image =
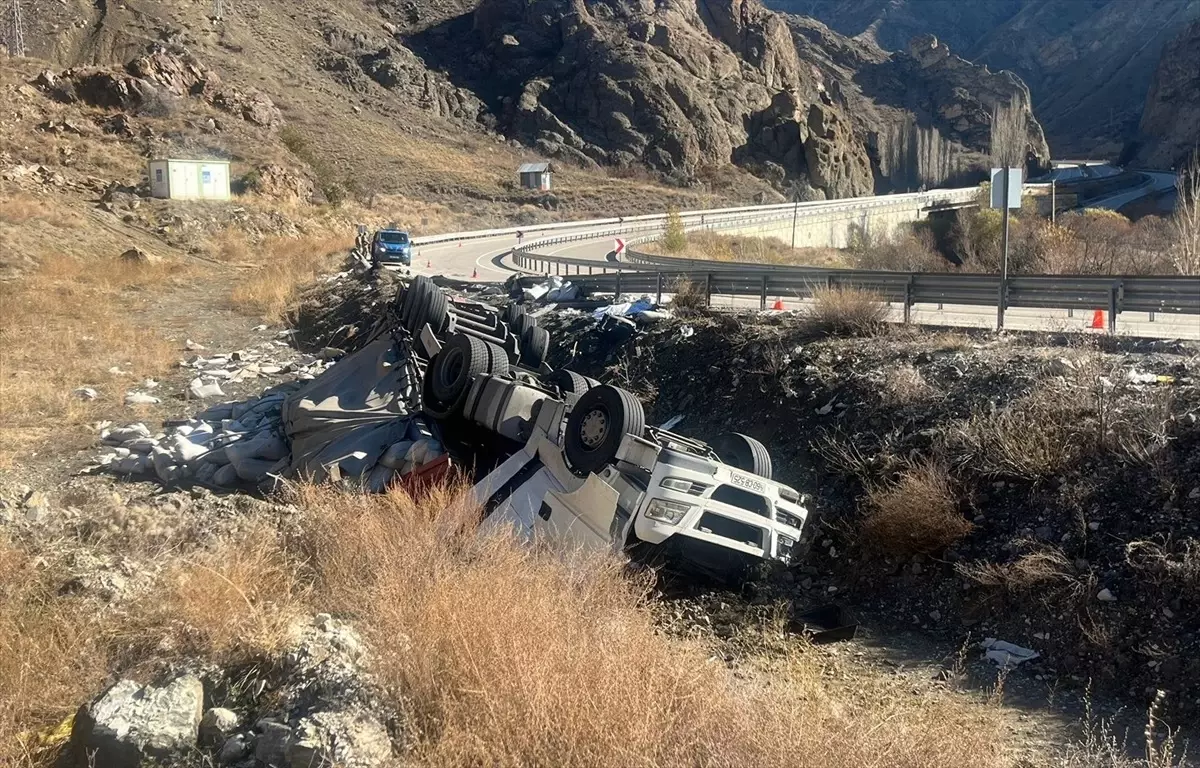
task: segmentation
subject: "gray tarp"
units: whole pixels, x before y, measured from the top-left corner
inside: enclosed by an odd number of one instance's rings
[[[289,474],[319,482],[332,478],[359,476],[372,468],[387,448],[410,434],[409,404],[413,401],[414,387],[420,385],[409,362],[410,351],[385,333],[365,347],[340,361],[287,399],[282,410],[284,429],[291,443],[291,462]]]

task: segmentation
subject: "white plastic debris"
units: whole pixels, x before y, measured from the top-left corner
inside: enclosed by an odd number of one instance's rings
[[[1103,588],[1097,594],[1097,599],[1102,602],[1113,602],[1117,601],[1117,597],[1107,588]]]
[[[206,381],[198,376],[189,383],[188,393],[192,398],[199,399],[206,399],[224,396],[224,392],[216,381],[210,379]]]
[[[188,338],[185,342],[185,348],[190,351],[202,351],[206,349],[206,347],[195,342]]]
[[[134,406],[153,405],[160,404],[161,400],[146,393],[138,391],[128,391],[125,396],[124,401],[127,406]]]
[[[73,390],[72,394],[80,399],[90,401],[98,398],[98,392],[92,388],[84,387]]]
[[[996,664],[1003,669],[1010,669],[1028,661],[1039,658],[1041,654],[1037,651],[993,638],[987,638],[980,643],[980,647],[985,650],[984,657],[988,660]]]

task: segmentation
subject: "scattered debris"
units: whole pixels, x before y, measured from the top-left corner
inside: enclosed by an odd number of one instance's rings
[[[124,403],[128,406],[135,406],[156,405],[162,403],[161,399],[139,391],[130,391],[125,394]]]
[[[86,387],[76,389],[72,393],[74,396],[82,400],[92,401],[98,399],[98,393],[96,389]]]
[[[1011,643],[993,638],[987,638],[980,643],[980,647],[985,650],[984,657],[998,666],[1002,669],[1011,669],[1034,659],[1040,658],[1040,653],[1031,649],[1022,647]]]

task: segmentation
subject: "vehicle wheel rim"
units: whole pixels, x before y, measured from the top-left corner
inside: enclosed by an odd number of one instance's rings
[[[607,414],[602,410],[596,409],[589,412],[582,421],[580,429],[580,436],[583,443],[588,449],[596,449],[605,439],[608,432],[608,421]]]

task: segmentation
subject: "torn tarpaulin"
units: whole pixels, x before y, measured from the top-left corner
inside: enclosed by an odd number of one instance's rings
[[[593,317],[598,320],[602,319],[607,316],[624,317],[637,315],[643,312],[650,311],[655,309],[655,305],[649,297],[644,297],[633,302],[628,302],[615,304],[600,308],[593,312]]]
[[[996,664],[1003,669],[1013,668],[1023,663],[1041,657],[1037,651],[993,638],[987,638],[980,643],[980,647],[984,649],[984,657]]]

